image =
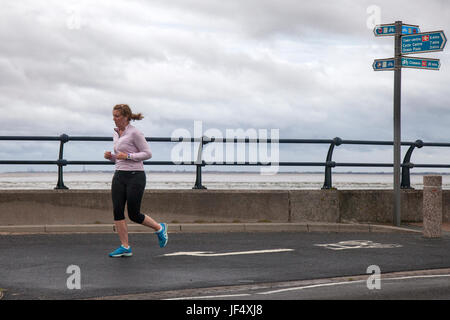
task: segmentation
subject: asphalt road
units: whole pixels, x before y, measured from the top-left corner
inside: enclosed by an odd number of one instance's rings
[[[383,275],[395,272],[446,268],[450,268],[450,236],[446,235],[439,239],[424,239],[421,234],[391,233],[271,233],[169,233],[169,245],[163,249],[159,248],[154,234],[129,234],[134,254],[132,258],[109,258],[107,254],[118,245],[117,234],[65,234],[9,235],[0,236],[0,288],[4,299],[90,299],[94,298],[143,299],[175,299],[179,298],[232,299],[387,299],[450,299],[450,276],[436,274],[428,277],[413,273],[406,277],[394,276],[381,282],[381,289],[368,290],[367,283],[368,277],[377,274],[367,270],[369,266],[376,266]]]

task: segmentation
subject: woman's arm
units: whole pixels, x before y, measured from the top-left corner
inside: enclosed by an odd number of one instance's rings
[[[152,153],[150,148],[142,132],[136,131],[133,138],[134,138],[134,142],[136,146],[139,151],[134,153],[130,153],[130,156],[131,160],[138,161],[142,161],[150,159],[152,157]]]

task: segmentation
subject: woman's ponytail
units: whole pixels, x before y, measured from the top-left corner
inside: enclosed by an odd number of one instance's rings
[[[133,114],[129,106],[126,104],[118,104],[112,109],[115,110],[119,110],[121,114],[125,117],[127,117],[129,121],[131,120],[135,121],[136,120],[141,120],[145,117],[141,113]]]

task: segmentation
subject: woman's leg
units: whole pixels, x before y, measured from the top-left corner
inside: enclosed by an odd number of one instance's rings
[[[128,214],[130,219],[135,222],[146,226],[151,228],[155,230],[158,238],[159,246],[162,248],[166,246],[168,239],[167,228],[167,224],[160,224],[150,217],[141,213],[140,212],[141,201],[144,193],[146,181],[145,172],[143,171],[131,173],[130,178],[131,182],[127,184],[127,198]]]
[[[127,186],[127,203],[128,213],[129,217],[133,222],[138,223],[151,228],[155,230],[155,231],[159,231],[161,228],[160,224],[150,217],[140,212],[142,198],[144,193],[146,182],[146,177],[144,171],[137,171],[134,173],[130,173],[130,180]]]
[[[115,221],[115,225],[117,233],[118,233],[121,244],[126,248],[130,247],[129,246],[128,239],[128,230],[126,220],[117,220],[119,221]]]
[[[143,223],[142,221],[142,224],[155,230],[155,231],[159,231],[161,229],[161,225],[158,223],[152,218],[147,215],[143,215],[145,216]]]
[[[111,190],[114,213],[114,219],[116,230],[119,236],[121,243],[124,247],[129,247],[128,238],[128,230],[127,225],[124,214],[126,199],[126,187],[121,180],[120,173],[116,172],[113,177]]]

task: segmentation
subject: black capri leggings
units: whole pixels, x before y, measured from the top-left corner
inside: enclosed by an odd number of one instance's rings
[[[144,220],[145,216],[140,211],[141,203],[146,183],[146,176],[144,171],[122,171],[116,170],[112,180],[112,185],[111,189],[112,193],[112,198],[114,213],[114,220],[116,221],[125,219],[124,213],[125,207],[125,202],[127,205],[128,215],[131,221],[141,224]]]

